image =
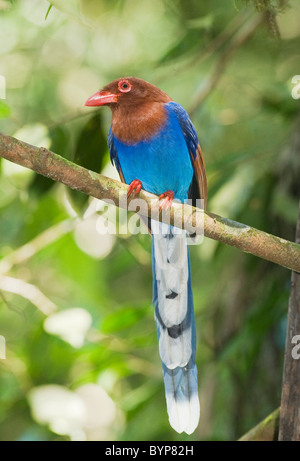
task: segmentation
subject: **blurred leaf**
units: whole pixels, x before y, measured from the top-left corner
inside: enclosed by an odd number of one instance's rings
[[[282,219],[296,226],[298,214],[299,205],[298,200],[290,196],[282,190],[279,190],[274,193],[272,206],[274,213],[278,214]]]
[[[30,184],[33,175],[33,171],[27,168],[21,166],[17,164],[11,162],[5,159],[3,159],[1,163],[1,169],[3,174],[16,188],[25,189],[28,184]]]
[[[8,1],[9,0],[0,0],[0,10],[9,10],[11,8],[12,0]]]
[[[213,24],[214,18],[213,14],[208,14],[208,15],[201,17],[189,20],[188,23],[188,27],[191,29],[198,29],[196,30],[203,29],[209,29]]]
[[[10,116],[11,112],[11,110],[9,106],[0,99],[0,119],[6,118]]]
[[[76,148],[73,159],[74,162],[88,169],[98,172],[102,171],[104,156],[107,150],[107,138],[103,131],[102,120],[102,116],[100,112],[98,112],[92,116],[84,126],[78,138]]]
[[[94,115],[93,115],[83,127],[78,137],[73,159],[74,162],[88,169],[96,172],[100,172],[104,165],[104,160],[107,149],[107,139],[102,126],[102,115],[98,112]],[[88,200],[88,196],[75,190],[67,189],[67,194],[73,208],[80,214],[83,212]]]
[[[49,136],[51,143],[49,149],[54,152],[66,158],[69,158],[69,152],[68,150],[70,142],[69,141],[69,137],[66,129],[60,125],[53,127],[49,132]],[[56,183],[52,180],[44,176],[37,174],[36,173],[30,185],[29,192],[35,194],[39,196],[49,191]]]
[[[281,88],[276,91],[269,91],[264,94],[261,100],[263,106],[267,109],[271,111],[276,113],[280,113],[286,117],[292,117],[296,115],[299,111],[299,107],[298,101],[294,100],[289,92],[287,88]]]
[[[35,122],[33,123],[25,124],[17,130],[14,134],[15,137],[27,143],[32,144],[38,147],[44,147],[49,148],[51,143],[49,136],[49,132],[48,127],[44,124],[40,122]]]
[[[176,42],[174,46],[170,48],[160,60],[160,64],[165,64],[177,59],[184,55],[185,57],[193,53],[194,53],[195,49],[199,50],[199,43],[203,38],[203,33],[198,28],[194,27],[192,22],[192,27],[184,33],[184,35]]]
[[[149,308],[148,307],[142,308],[137,307],[135,308],[130,307],[121,309],[113,313],[106,316],[102,324],[101,329],[104,333],[111,333],[119,331],[130,327],[138,322],[145,315],[145,311]]]

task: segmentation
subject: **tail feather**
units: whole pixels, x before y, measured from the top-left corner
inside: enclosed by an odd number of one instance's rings
[[[177,432],[182,433],[183,431],[190,435],[195,430],[198,424],[200,416],[200,407],[198,395],[197,374],[197,368],[195,364],[191,364],[187,367],[183,368],[179,367],[173,370],[170,370],[163,365],[164,376],[167,406],[170,424]]]
[[[153,300],[155,306],[155,315],[159,344],[159,350],[163,369],[168,413],[171,426],[179,433],[184,431],[189,434],[193,432],[198,424],[200,413],[197,384],[197,369],[195,363],[195,355],[196,337],[194,321],[193,302],[191,286],[189,258],[186,233],[183,231],[152,220],[151,224],[153,235]]]
[[[161,360],[169,369],[173,369],[177,367],[182,367],[186,366],[190,359],[192,354],[192,335],[191,326],[189,323],[187,317],[180,325],[173,325],[167,329],[160,316],[160,312],[158,308],[156,308],[155,313],[159,343],[159,349]]]

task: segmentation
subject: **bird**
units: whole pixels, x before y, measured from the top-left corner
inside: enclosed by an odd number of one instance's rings
[[[158,195],[161,210],[170,208],[174,199],[183,203],[189,198],[195,203],[196,199],[202,199],[202,208],[206,208],[207,198],[207,183],[205,165],[196,130],[186,110],[158,87],[142,79],[135,77],[121,77],[108,84],[87,99],[85,106],[108,106],[112,112],[112,119],[108,137],[108,144],[111,161],[115,166],[122,182],[128,184],[128,197],[136,197],[142,189]],[[179,433],[193,434],[199,423],[200,413],[196,359],[196,332],[194,312],[189,251],[187,243],[187,233],[170,225],[149,219],[147,224],[152,237],[153,302],[160,356],[163,373],[168,416],[171,427]]]

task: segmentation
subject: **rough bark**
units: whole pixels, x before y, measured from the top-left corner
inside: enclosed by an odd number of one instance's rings
[[[279,438],[280,441],[300,441],[300,273],[293,271],[291,278],[291,287],[289,303],[287,328],[282,389]],[[299,212],[296,234],[296,242],[300,244],[300,207]]]

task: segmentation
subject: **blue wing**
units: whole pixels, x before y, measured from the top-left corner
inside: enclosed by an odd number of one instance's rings
[[[110,157],[112,164],[116,167],[119,174],[120,178],[122,182],[125,182],[124,177],[119,160],[118,155],[118,153],[116,147],[114,143],[114,140],[112,132],[112,127],[110,127],[108,138],[108,145],[110,156]]]
[[[186,110],[179,104],[172,101],[166,104],[166,108],[174,112],[175,113],[183,133],[190,155],[194,171],[193,179],[190,187],[189,196],[194,201],[198,198],[204,199],[204,208],[206,208],[207,198],[207,183],[205,165],[197,134],[194,126]]]

